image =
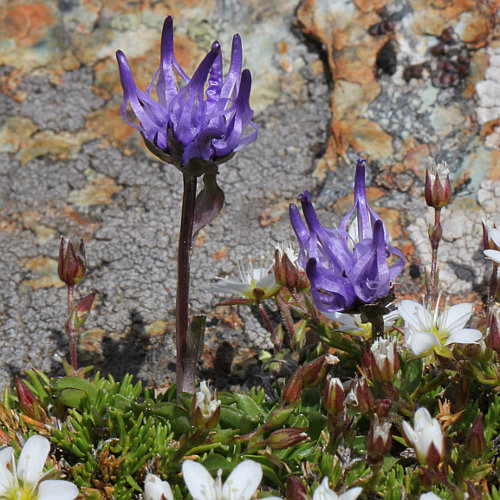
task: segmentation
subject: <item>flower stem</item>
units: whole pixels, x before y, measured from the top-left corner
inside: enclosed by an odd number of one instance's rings
[[[181,223],[179,236],[178,255],[177,291],[176,300],[176,336],[177,358],[177,386],[178,394],[185,392],[194,392],[194,385],[196,362],[191,362],[186,366],[189,294],[190,276],[190,258],[193,238],[192,238],[197,181],[196,177],[184,174],[183,179],[184,184]]]
[[[77,350],[76,343],[77,333],[72,329],[66,330],[68,338],[70,348],[70,352],[71,364],[74,371],[77,371],[78,367],[77,356]],[[74,301],[74,285],[67,285],[67,297],[68,317],[72,314]]]
[[[427,304],[429,305],[433,303],[437,293],[437,263],[438,249],[442,233],[442,227],[440,221],[441,208],[435,208],[435,213],[434,226],[429,231],[429,235],[432,251],[431,270],[427,290]]]

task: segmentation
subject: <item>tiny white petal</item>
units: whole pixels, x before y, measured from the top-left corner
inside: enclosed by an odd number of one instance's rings
[[[487,258],[497,263],[500,263],[500,251],[496,250],[488,249],[489,250],[484,250],[484,254],[486,257]]]
[[[429,332],[423,331],[413,333],[408,339],[407,345],[413,352],[416,356],[420,356],[422,354],[426,352],[430,349],[435,345],[439,346],[440,345],[439,341],[436,336]]]
[[[441,314],[437,322],[438,329],[448,330],[452,330],[459,329],[463,328],[471,316],[473,311],[473,306],[469,303],[462,303],[450,307],[448,310]]]
[[[17,476],[25,483],[35,485],[43,476],[43,469],[50,450],[50,443],[47,439],[39,435],[34,435],[29,438],[23,447],[18,461],[17,470]]]
[[[37,500],[73,500],[79,495],[79,491],[75,484],[64,480],[46,480],[41,482],[38,488],[38,493]]]
[[[262,468],[260,464],[251,460],[245,460],[235,467],[225,482],[222,491],[222,499],[249,500],[255,492],[261,482],[262,476]]]
[[[493,241],[496,245],[500,247],[500,229],[498,228],[493,228],[488,231],[488,235]]]
[[[482,334],[479,330],[473,329],[462,329],[451,333],[445,344],[446,345],[457,343],[463,343],[465,344],[478,342],[482,338]]]
[[[173,500],[173,496],[170,485],[167,481],[163,481],[157,476],[153,474],[148,474],[146,477],[144,487],[144,494],[145,500],[162,500],[163,497],[168,500]]]
[[[440,497],[432,492],[430,492],[420,495],[419,500],[442,500],[441,497]]]
[[[185,483],[194,500],[212,500],[214,497],[215,491],[215,481],[205,467],[199,463],[187,459],[182,466],[182,470]]]
[[[354,500],[358,498],[362,491],[362,487],[356,487],[348,490],[339,496],[339,500]]]
[[[338,498],[337,494],[329,488],[328,482],[328,478],[326,476],[321,483],[316,489],[313,495],[313,500],[337,500]]]
[[[12,462],[12,458],[14,457],[14,452],[12,447],[8,447],[0,451],[0,466],[4,466]]]

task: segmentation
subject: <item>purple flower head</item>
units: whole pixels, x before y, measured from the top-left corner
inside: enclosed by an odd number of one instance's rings
[[[305,221],[301,217],[298,207],[294,204],[290,204],[290,219],[300,245],[299,262],[305,269],[311,284],[311,292],[317,308],[325,313],[329,313],[346,310],[362,304],[372,304],[378,299],[388,295],[393,283],[404,267],[404,258],[400,251],[389,245],[389,236],[384,224],[368,204],[365,189],[365,169],[363,161],[358,161],[355,184],[355,200],[353,208],[343,219],[338,229],[329,229],[322,226],[318,219],[307,191],[299,196]]]
[[[173,20],[169,15],[164,22],[161,43],[161,59],[160,66],[144,93],[135,84],[127,58],[121,50],[116,52],[123,91],[121,110],[126,122],[141,132],[149,149],[163,160],[182,168],[193,158],[220,163],[256,139],[258,128],[251,120],[253,112],[249,104],[251,77],[248,69],[242,70],[242,49],[239,34],[233,37],[231,61],[227,76],[223,77],[221,48],[218,42],[214,42],[209,52],[202,61],[190,79],[174,57],[173,30]],[[127,116],[128,104],[139,123],[131,122]],[[151,96],[154,86],[157,100]],[[248,126],[254,129],[251,133],[246,133]]]

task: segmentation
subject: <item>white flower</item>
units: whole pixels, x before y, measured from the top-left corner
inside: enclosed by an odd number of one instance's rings
[[[338,312],[327,313],[329,312],[323,312],[324,316],[333,321],[339,325],[336,331],[341,331],[350,335],[359,336],[366,338],[370,338],[372,334],[372,325],[369,321],[365,323],[361,321],[361,314],[349,314]],[[389,329],[400,316],[399,311],[395,310],[383,316],[384,324],[384,330]]]
[[[221,401],[212,395],[205,381],[201,381],[200,384],[199,390],[196,394],[195,407],[199,409],[204,417],[209,417],[213,415],[213,414],[221,404]]]
[[[500,247],[500,229],[496,228],[492,228],[488,230],[488,236],[499,249]],[[484,251],[484,253],[487,258],[493,261],[498,264],[500,264],[500,250],[489,249]]]
[[[281,287],[277,282],[272,270],[272,266],[265,266],[253,268],[250,262],[246,270],[238,261],[239,281],[232,280],[227,278],[219,278],[219,281],[213,286],[214,291],[236,295],[238,295],[247,299],[259,301],[272,296],[276,294]]]
[[[74,500],[79,493],[77,486],[70,482],[62,480],[42,480],[46,475],[43,471],[50,449],[50,442],[45,438],[35,434],[29,438],[23,447],[16,467],[13,448],[9,447],[0,451],[0,498],[10,500]]]
[[[361,494],[362,488],[360,487],[352,488],[348,490],[342,494],[338,495],[332,490],[328,487],[328,479],[326,476],[321,483],[316,489],[313,496],[313,500],[354,500]]]
[[[443,500],[439,496],[431,492],[430,492],[420,495],[419,500]]]
[[[414,419],[414,428],[404,420],[403,423],[403,429],[408,439],[415,450],[417,458],[422,465],[430,464],[435,467],[444,456],[444,440],[441,427],[437,419],[433,419],[426,408],[421,407],[415,412]]]
[[[450,352],[447,346],[457,343],[466,344],[475,343],[481,340],[482,334],[478,329],[464,328],[473,313],[473,306],[469,303],[458,304],[450,307],[445,305],[443,313],[439,314],[439,307],[440,297],[438,297],[434,311],[413,300],[404,300],[398,304],[399,311],[405,322],[405,344],[417,356],[431,355],[434,351],[441,355],[450,357]]]
[[[167,481],[163,481],[157,476],[153,474],[148,474],[145,479],[144,492],[144,496],[145,500],[173,500],[173,497],[170,485]]]
[[[262,476],[262,469],[259,463],[249,460],[245,460],[235,467],[223,485],[221,478],[222,470],[219,471],[215,481],[204,466],[197,462],[186,460],[182,466],[182,470],[185,483],[194,500],[249,500],[255,492],[261,482]]]

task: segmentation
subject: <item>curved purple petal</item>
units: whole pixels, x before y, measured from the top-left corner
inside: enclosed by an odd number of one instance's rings
[[[355,302],[356,297],[352,285],[343,277],[330,270],[318,266],[315,258],[313,258],[308,260],[306,268],[306,272],[311,284],[311,291],[316,306],[320,311],[330,313],[344,310],[352,306]]]
[[[239,91],[240,77],[242,69],[242,47],[240,35],[236,34],[233,37],[231,52],[231,61],[229,70],[221,90],[221,97],[232,99],[234,100]]]

